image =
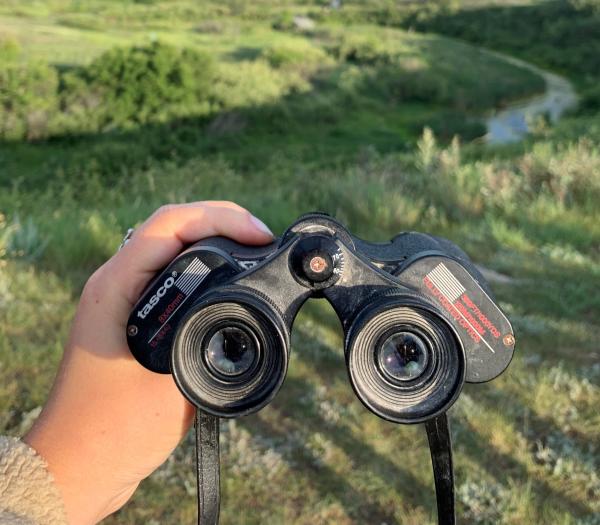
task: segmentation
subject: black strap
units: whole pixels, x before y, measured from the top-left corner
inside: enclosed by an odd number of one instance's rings
[[[218,525],[219,519],[220,491],[219,458],[219,418],[198,410],[196,414],[196,442],[198,497],[198,525]],[[447,417],[445,413],[425,423],[430,449],[435,483],[439,525],[455,525],[454,488],[451,443]]]
[[[220,491],[219,456],[219,418],[197,409],[195,422],[196,432],[197,483],[198,501],[198,525],[217,525],[219,521]]]
[[[455,525],[454,490],[454,485],[452,459],[451,442],[447,417],[445,413],[439,416],[426,422],[425,425],[429,443],[434,476],[436,492],[439,525]]]

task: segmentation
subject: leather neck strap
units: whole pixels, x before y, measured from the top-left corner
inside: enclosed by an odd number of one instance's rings
[[[429,444],[433,470],[435,484],[439,525],[455,525],[454,490],[454,482],[450,433],[446,413],[444,413],[430,420],[425,423]]]
[[[198,410],[196,414],[196,444],[198,495],[198,525],[218,525],[219,519],[220,487],[219,460],[219,418]],[[447,417],[445,413],[425,423],[430,448],[435,484],[439,525],[455,525],[454,492],[454,484],[450,435]]]
[[[195,422],[196,434],[197,482],[198,506],[198,525],[217,525],[219,521],[220,491],[219,452],[219,418],[197,409]]]

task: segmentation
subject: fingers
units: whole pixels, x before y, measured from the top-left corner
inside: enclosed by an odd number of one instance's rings
[[[134,303],[149,280],[156,272],[164,267],[183,250],[184,246],[210,236],[224,236],[245,244],[264,244],[273,240],[273,235],[263,223],[237,204],[224,201],[208,201],[186,204],[164,206],[158,210],[134,232],[130,241],[106,265],[112,280],[119,288],[130,304]]]

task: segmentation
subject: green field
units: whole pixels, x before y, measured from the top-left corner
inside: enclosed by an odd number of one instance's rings
[[[459,523],[600,525],[600,90],[600,5],[594,0],[498,2],[479,0],[444,2],[345,1],[339,11],[328,8],[329,2],[168,0],[120,1],[0,1],[0,433],[19,435],[29,427],[48,393],[81,288],[92,270],[113,253],[125,231],[163,203],[216,198],[233,200],[253,211],[279,234],[301,213],[317,209],[334,214],[362,237],[383,241],[403,230],[426,231],[452,239],[495,275],[491,286],[516,329],[517,353],[507,372],[491,384],[468,385],[450,413],[455,449]],[[275,402],[259,414],[222,425],[222,520],[223,525],[328,524],[420,524],[436,522],[433,483],[424,428],[391,426],[367,412],[353,394],[344,365],[341,330],[331,308],[316,301],[302,310],[296,324],[289,375]],[[492,148],[482,143],[482,118],[494,108],[543,91],[543,82],[534,74],[481,51],[478,45],[507,53],[568,77],[580,92],[580,108],[553,126],[541,121],[522,143]],[[130,503],[105,523],[134,524],[193,523],[195,513],[192,435],[163,467],[142,484]],[[121,55],[151,61],[167,71],[151,93],[120,82],[114,68]],[[315,27],[303,31],[293,23],[294,15],[308,15]],[[131,100],[113,93],[133,93]]]

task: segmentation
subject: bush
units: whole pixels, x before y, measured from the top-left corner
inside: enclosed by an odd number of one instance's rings
[[[368,67],[363,67],[363,82],[362,91],[366,94],[374,94],[393,103],[401,103],[409,100],[417,102],[434,103],[453,105],[456,94],[450,84],[449,80],[430,69],[412,69],[402,62],[396,64]]]
[[[0,262],[7,256],[8,248],[13,228],[8,224],[4,215],[0,213]]]
[[[331,49],[335,57],[344,61],[357,64],[383,64],[392,62],[394,55],[384,41],[375,34],[357,34],[353,33],[348,35],[344,34],[339,40]]]
[[[244,61],[234,64],[222,64],[215,85],[215,99],[219,107],[226,110],[244,107],[253,107],[275,103],[284,96],[292,92],[300,92],[308,90],[310,86],[307,81],[297,74],[284,73],[274,69],[264,60],[251,61]]]
[[[4,259],[19,259],[31,262],[35,261],[41,256],[48,244],[48,239],[42,236],[37,226],[30,217],[24,222],[20,220],[18,216],[14,217],[9,223],[5,216],[0,213],[0,263]]]
[[[58,75],[55,69],[45,64],[33,64],[27,65],[10,63],[0,68],[0,139],[19,140],[25,138],[31,140],[40,138],[46,135],[50,127],[50,121],[58,106],[57,90],[58,86]]]
[[[457,494],[457,498],[462,505],[464,517],[474,523],[483,525],[499,523],[508,510],[508,493],[507,489],[496,483],[490,483],[479,480],[475,482],[468,480],[458,487]]]
[[[274,68],[298,70],[305,73],[311,73],[320,65],[327,63],[327,54],[321,49],[312,45],[308,42],[300,40],[296,42],[288,42],[280,44],[275,44],[265,48],[261,51],[261,56]]]
[[[293,31],[295,27],[294,20],[294,15],[289,12],[285,12],[278,15],[272,24],[272,28],[279,31]]]
[[[57,116],[57,130],[62,133],[69,132],[79,133],[86,132],[94,132],[100,130],[107,117],[106,113],[110,110],[104,104],[101,87],[90,86],[83,77],[81,71],[67,71],[61,76],[59,92],[62,111]]]
[[[213,62],[207,55],[188,49],[181,50],[155,41],[150,46],[112,49],[100,56],[87,67],[64,72],[60,78],[56,68],[43,64],[24,65],[10,62],[0,68],[0,138],[13,140],[45,138],[55,134],[95,132],[114,127],[124,127],[151,122],[162,122],[175,118],[204,115],[210,111],[215,73]]]
[[[587,209],[590,213],[597,210],[597,204],[600,199],[600,153],[595,143],[586,138],[581,138],[576,142],[572,142],[559,147],[546,143],[537,143],[530,152],[524,155],[517,165],[521,180],[520,193],[532,197],[542,194],[546,194],[561,205]]]
[[[86,85],[74,83],[65,95],[67,102],[71,98],[79,101],[84,90],[102,98],[99,110],[103,113],[102,118],[104,124],[123,125],[153,121],[163,121],[169,118],[207,112],[210,105],[211,87],[215,72],[212,60],[206,55],[190,49],[181,50],[159,42],[154,42],[150,46],[112,49],[102,55],[90,64],[83,72],[82,76]]]

